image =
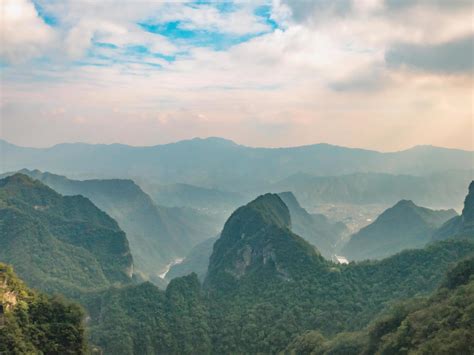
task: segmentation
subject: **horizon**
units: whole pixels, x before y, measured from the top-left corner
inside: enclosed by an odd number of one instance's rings
[[[321,1],[263,0],[255,2],[178,1],[174,2],[132,2],[124,0],[101,2],[26,0],[3,0],[2,5],[0,64],[1,75],[0,137],[22,146],[48,147],[66,141],[145,146],[179,141],[195,136],[220,136],[254,147],[283,147],[309,145],[315,142],[387,152],[420,145],[429,145],[474,151],[473,100],[474,74],[474,33],[472,25],[472,1],[437,1],[349,0]]]
[[[110,146],[119,145],[134,148],[151,148],[161,146],[177,144],[192,141],[200,141],[219,140],[234,144],[242,147],[258,149],[282,149],[301,148],[313,146],[329,146],[337,148],[371,151],[381,153],[397,153],[411,150],[419,148],[428,148],[449,150],[466,152],[470,153],[474,153],[474,149],[472,150],[457,148],[439,146],[428,144],[419,144],[403,148],[399,150],[388,150],[386,151],[361,147],[346,146],[324,142],[318,142],[300,145],[278,146],[257,146],[247,145],[228,138],[215,136],[200,137],[196,136],[190,138],[167,142],[147,145],[136,145],[117,142],[107,143],[99,143],[75,141],[69,142],[61,142],[46,146],[28,146],[17,144],[3,138],[0,138],[0,142],[1,142],[21,148],[38,149],[49,149],[63,145],[83,145]]]

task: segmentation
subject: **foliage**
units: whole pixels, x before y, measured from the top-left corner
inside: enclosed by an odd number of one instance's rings
[[[12,264],[20,276],[31,286],[50,292],[59,292],[73,296],[83,291],[106,287],[113,283],[125,283],[130,282],[132,259],[125,234],[121,231],[116,222],[96,207],[87,199],[81,196],[62,196],[41,183],[21,174],[17,174],[0,180],[0,241],[2,245],[0,249],[0,260]]]
[[[474,253],[474,243],[466,240],[449,240],[435,243],[424,249],[405,251],[385,260],[338,265],[325,260],[312,246],[289,230],[288,212],[277,195],[264,195],[255,201],[237,210],[227,222],[220,238],[215,244],[204,286],[200,288],[196,275],[172,280],[165,293],[150,284],[115,289],[89,301],[88,308],[94,309],[92,321],[94,343],[102,347],[106,353],[212,353],[218,354],[237,353],[275,353],[284,350],[298,335],[305,334],[309,344],[321,344],[321,335],[324,339],[323,346],[331,345],[332,354],[342,354],[358,351],[367,345],[368,334],[357,335],[352,332],[361,330],[392,302],[426,294],[438,287],[450,266],[467,255]],[[120,352],[116,345],[126,350]]]
[[[3,325],[0,324],[0,354],[35,354],[39,353],[52,354],[82,354],[86,352],[86,347],[84,326],[82,321],[84,314],[81,307],[58,296],[49,297],[31,290],[26,287],[21,280],[16,277],[12,268],[0,263],[0,281],[7,280],[0,290],[0,299],[5,311],[4,315],[0,315],[3,319]],[[8,293],[11,304],[7,306],[5,294]]]

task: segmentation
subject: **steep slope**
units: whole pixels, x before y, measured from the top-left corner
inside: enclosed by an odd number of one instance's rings
[[[348,232],[347,228],[342,222],[332,223],[322,214],[309,214],[305,209],[300,206],[292,192],[284,192],[278,194],[288,208],[291,216],[292,226],[292,231],[316,247],[324,257],[329,258],[335,254],[337,244]]]
[[[0,354],[86,354],[87,350],[83,322],[84,313],[78,305],[57,297],[49,297],[45,295],[31,290],[17,277],[10,266],[0,263]]]
[[[430,241],[433,232],[449,219],[456,215],[455,210],[443,210],[435,211],[415,205],[412,201],[406,200],[402,200],[382,213],[373,223],[363,228],[358,232],[351,236],[350,240],[342,249],[341,254],[352,260],[375,259],[380,259],[394,254],[404,249],[417,248],[423,247],[426,243]]]
[[[21,174],[16,174],[0,180],[0,222],[1,228],[0,239],[2,246],[0,250],[0,260],[13,265],[20,276],[32,286],[47,291],[55,291],[70,294],[80,290],[93,289],[107,286],[113,283],[130,283],[132,272],[132,259],[125,233],[120,229],[115,221],[82,196],[63,196],[38,181]]]
[[[246,190],[285,178],[297,172],[319,175],[334,175],[349,174],[362,171],[420,175],[438,171],[463,169],[472,165],[473,152],[424,146],[393,153],[383,153],[360,149],[354,149],[322,144],[277,149],[246,147],[221,138],[183,140],[176,143],[146,147],[135,147],[118,144],[107,145],[73,144],[62,144],[49,148],[38,149],[17,147],[4,141],[0,141],[3,171],[13,171],[25,168],[53,171],[70,176],[78,175],[96,177],[119,177],[146,176],[155,178],[163,184],[167,184],[179,182],[207,187],[215,187],[231,191],[243,186]]]
[[[88,198],[95,204],[114,218],[126,233],[134,259],[135,270],[145,277],[160,275],[167,264],[177,258],[185,256],[194,245],[201,241],[218,232],[218,224],[213,218],[190,208],[169,208],[156,205],[132,180],[113,179],[105,180],[72,180],[62,176],[36,170],[31,171],[23,169],[21,172],[41,181],[58,192],[65,195],[82,195]]]
[[[441,226],[434,234],[433,239],[436,240],[440,240],[445,239],[450,237],[465,238],[470,238],[474,237],[474,182],[473,180],[469,186],[468,194],[465,199],[464,203],[464,207],[461,216],[456,216],[451,219]]]

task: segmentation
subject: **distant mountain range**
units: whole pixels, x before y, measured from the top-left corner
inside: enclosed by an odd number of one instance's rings
[[[14,266],[17,273],[33,287],[49,292],[59,292],[71,295],[76,295],[81,292],[104,288],[114,284],[131,283],[133,270],[132,257],[126,236],[114,220],[98,208],[88,199],[82,196],[63,196],[40,182],[22,174],[16,174],[0,180],[0,223],[1,227],[0,240],[0,260]]]
[[[24,169],[20,172],[42,182],[63,195],[81,195],[90,199],[94,204],[114,218],[126,233],[134,259],[136,271],[146,277],[160,275],[167,264],[180,257],[184,257],[194,245],[218,233],[220,227],[218,219],[189,208],[170,208],[157,205],[132,180],[117,179],[95,180],[73,180],[62,176],[36,170],[32,171]]]
[[[441,210],[437,211],[417,206],[411,200],[402,200],[382,213],[374,222],[363,228],[352,236],[340,252],[350,260],[379,259],[385,258],[405,249],[420,248],[427,244],[432,238],[433,233],[445,222],[458,214],[453,210]]]
[[[347,204],[380,204],[391,205],[402,199],[412,200],[418,204],[437,208],[444,207],[459,207],[465,195],[465,187],[474,177],[472,169],[470,170],[446,171],[419,176],[405,175],[397,175],[381,173],[360,173],[338,176],[316,176],[308,174],[295,174],[272,185],[270,190],[275,191],[289,190],[293,192],[301,203],[308,208],[320,204],[330,203]]]
[[[290,148],[255,148],[243,146],[221,138],[213,138],[201,139],[197,138],[176,143],[146,147],[134,147],[120,144],[104,145],[95,145],[79,143],[61,144],[48,148],[27,148],[16,146],[5,141],[0,141],[1,161],[0,169],[4,172],[19,170],[23,168],[51,171],[69,176],[97,177],[101,178],[120,177],[152,177],[163,184],[184,183],[232,191],[252,190],[288,177],[297,173],[311,174],[321,176],[349,174],[360,172],[368,172],[421,175],[450,170],[462,170],[471,167],[474,156],[473,152],[427,146],[420,146],[400,152],[386,153],[361,149],[348,148],[324,144],[319,144]]]

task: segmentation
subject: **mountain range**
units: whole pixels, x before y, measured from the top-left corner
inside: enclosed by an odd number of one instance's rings
[[[417,176],[402,174],[370,173],[359,173],[337,176],[318,176],[300,173],[288,177],[271,185],[271,191],[292,191],[304,206],[311,208],[320,204],[377,204],[392,205],[401,200],[405,199],[412,200],[421,205],[437,208],[453,207],[458,209],[465,195],[465,186],[471,182],[474,176],[472,170],[444,171]]]
[[[256,148],[243,146],[221,138],[196,138],[175,143],[146,147],[136,147],[119,144],[104,145],[100,144],[94,145],[81,143],[59,144],[49,148],[28,148],[16,146],[5,141],[0,141],[0,150],[2,154],[2,163],[0,167],[4,172],[19,170],[23,168],[44,170],[72,176],[103,178],[118,177],[152,177],[163,184],[184,183],[232,191],[251,190],[288,177],[297,173],[303,173],[322,176],[348,174],[363,172],[422,175],[441,171],[462,170],[471,166],[474,152],[428,146],[420,146],[399,152],[387,153],[322,144],[288,148]]]
[[[80,180],[74,180],[58,175],[40,171],[23,169],[20,172],[40,181],[63,195],[81,195],[88,198],[98,207],[115,219],[126,234],[134,257],[135,272],[139,273],[146,277],[156,277],[161,274],[167,265],[177,258],[185,256],[194,245],[218,233],[220,219],[213,217],[190,208],[175,207],[174,208],[159,206],[136,184],[131,180],[126,179]]]
[[[300,346],[312,351],[320,345],[327,349],[334,347],[346,349],[345,354],[360,354],[369,349],[392,349],[395,354],[405,348],[405,339],[413,336],[410,347],[417,348],[429,339],[440,342],[444,348],[465,350],[470,329],[463,316],[472,305],[469,295],[472,264],[469,259],[474,253],[474,244],[469,227],[472,222],[471,188],[461,218],[464,234],[429,244],[423,248],[402,251],[384,260],[337,264],[324,258],[319,249],[294,232],[297,218],[312,216],[305,211],[291,212],[298,206],[296,198],[289,193],[277,194],[267,193],[236,209],[226,222],[218,239],[214,241],[203,283],[195,273],[170,280],[165,292],[149,282],[130,279],[131,258],[125,235],[114,220],[83,196],[62,196],[39,181],[22,174],[16,174],[0,180],[0,211],[2,230],[1,260],[9,259],[20,275],[40,289],[50,292],[65,292],[82,304],[87,311],[87,326],[94,349],[105,354],[168,353],[276,353],[286,351],[302,352]],[[452,211],[435,212],[421,208],[408,201],[402,201],[394,210],[420,214],[429,225],[442,223]],[[426,303],[411,300],[413,306],[402,312],[389,313],[387,322],[379,313],[387,311],[387,305],[401,300],[431,293],[442,286]],[[439,319],[443,326],[425,328],[417,322],[407,334],[405,322],[415,322],[421,313],[432,325]],[[444,315],[453,310],[456,323],[449,323]]]
[[[118,352],[128,354],[141,352],[164,353],[276,353],[285,350],[292,340],[308,331],[319,331],[325,337],[331,338],[345,331],[358,331],[365,328],[384,308],[387,303],[421,294],[427,294],[443,283],[445,273],[454,263],[474,253],[474,244],[470,240],[454,239],[434,243],[423,249],[404,251],[381,261],[354,263],[347,265],[335,264],[323,258],[316,248],[291,231],[292,222],[289,209],[277,194],[265,194],[236,210],[226,222],[220,237],[215,243],[204,282],[201,287],[196,274],[173,279],[165,292],[148,283],[110,290],[91,300],[91,326],[94,341],[106,354]]]

